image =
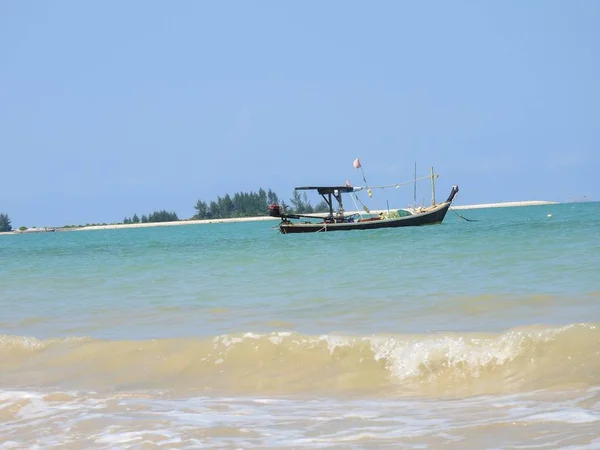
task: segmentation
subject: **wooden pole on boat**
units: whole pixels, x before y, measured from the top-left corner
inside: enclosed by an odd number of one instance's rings
[[[415,160],[414,171],[414,197],[413,208],[416,208],[417,186],[417,182],[416,184],[417,178],[417,173],[416,162]]]
[[[435,180],[433,165],[431,168],[431,180],[432,198],[432,206],[435,206],[435,183],[434,178]]]

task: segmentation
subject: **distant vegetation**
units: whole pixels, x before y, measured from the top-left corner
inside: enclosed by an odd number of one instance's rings
[[[164,210],[160,211],[155,211],[147,216],[142,214],[141,219],[135,213],[132,218],[124,218],[123,223],[125,224],[148,223],[161,222],[165,222],[178,221],[179,219],[175,212],[170,212]]]
[[[0,213],[0,232],[8,232],[12,231],[11,221],[8,215],[4,213]]]
[[[238,192],[233,195],[227,194],[222,197],[218,196],[215,200],[206,202],[199,199],[194,207],[196,212],[191,219],[219,219],[264,216],[268,214],[268,205],[273,204],[283,205],[287,213],[306,214],[329,211],[328,206],[324,200],[313,207],[305,192],[301,194],[294,190],[288,204],[270,189],[266,191],[261,188],[256,192]],[[175,212],[163,210],[153,212],[147,215],[138,216],[137,213],[130,217],[124,217],[122,224],[154,223],[163,222],[172,222],[180,220]],[[0,214],[0,232],[7,231],[12,231],[11,222],[7,214]],[[70,229],[107,225],[107,223],[88,223],[84,225],[65,225],[59,228]],[[22,232],[28,227],[21,227]]]
[[[209,202],[198,200],[195,206],[196,213],[193,218],[196,219],[212,219],[235,218],[259,216],[263,216],[267,214],[269,204],[278,204],[282,203],[278,195],[270,189],[267,191],[261,188],[256,192],[238,192],[233,195],[227,194]],[[315,207],[311,205],[307,197],[306,193],[302,196],[295,190],[290,200],[292,208],[287,205],[287,212],[304,213],[309,213],[328,210],[327,204],[323,201]]]

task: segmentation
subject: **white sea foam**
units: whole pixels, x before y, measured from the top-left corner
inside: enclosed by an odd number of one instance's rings
[[[82,445],[88,448],[108,449],[125,446],[134,449],[150,446],[169,448],[190,448],[196,446],[243,448],[278,448],[285,447],[306,448],[365,443],[379,447],[409,446],[439,448],[453,443],[465,449],[481,448],[481,436],[486,435],[486,448],[505,447],[540,449],[562,442],[566,448],[592,448],[599,439],[600,401],[592,401],[598,398],[598,389],[553,392],[534,392],[504,396],[487,396],[448,401],[413,399],[345,399],[323,398],[310,400],[300,397],[251,398],[247,397],[206,397],[172,398],[165,394],[133,392],[114,395],[79,392],[47,393],[24,391],[0,391],[0,404],[18,411],[11,417],[7,417],[0,423],[1,449]],[[515,423],[531,427],[513,427]],[[540,425],[545,431],[540,435]]]

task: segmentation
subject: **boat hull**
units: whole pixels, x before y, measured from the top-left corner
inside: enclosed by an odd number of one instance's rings
[[[443,221],[452,202],[445,202],[425,212],[398,218],[382,219],[378,220],[334,223],[320,222],[314,223],[295,223],[284,219],[279,226],[280,231],[284,234],[295,233],[305,233],[331,231],[367,230],[413,226],[418,226],[438,224]]]

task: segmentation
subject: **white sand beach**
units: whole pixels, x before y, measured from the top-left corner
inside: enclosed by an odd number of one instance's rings
[[[201,224],[226,223],[258,221],[278,220],[278,218],[267,216],[260,216],[258,217],[235,218],[200,220],[188,220],[173,222],[143,223],[133,224],[104,225],[94,226],[88,226],[76,229],[73,231],[92,230],[127,228],[135,228],[159,226],[171,226]],[[522,201],[520,202],[510,202],[470,205],[456,206],[452,206],[452,209],[459,210],[506,207],[527,206],[544,205],[555,204],[559,202],[543,201]],[[377,214],[385,210],[373,210],[372,213]],[[347,211],[348,214],[353,214],[359,211]],[[315,215],[326,216],[322,213]]]
[[[453,205],[451,209],[458,210],[480,209],[487,208],[513,207],[522,206],[527,206],[548,205],[557,204],[560,202],[548,201],[521,201],[519,202],[510,202],[494,203],[486,204],[464,205]]]
[[[260,221],[273,220],[277,220],[277,218],[266,216],[261,216],[257,217],[236,218],[218,219],[190,220],[185,220],[170,222],[154,222],[148,223],[126,224],[102,225],[92,226],[88,226],[80,228],[74,228],[73,231],[93,230],[110,229],[133,228],[137,228],[161,226],[175,226],[184,225],[207,224],[223,223],[244,222]]]

